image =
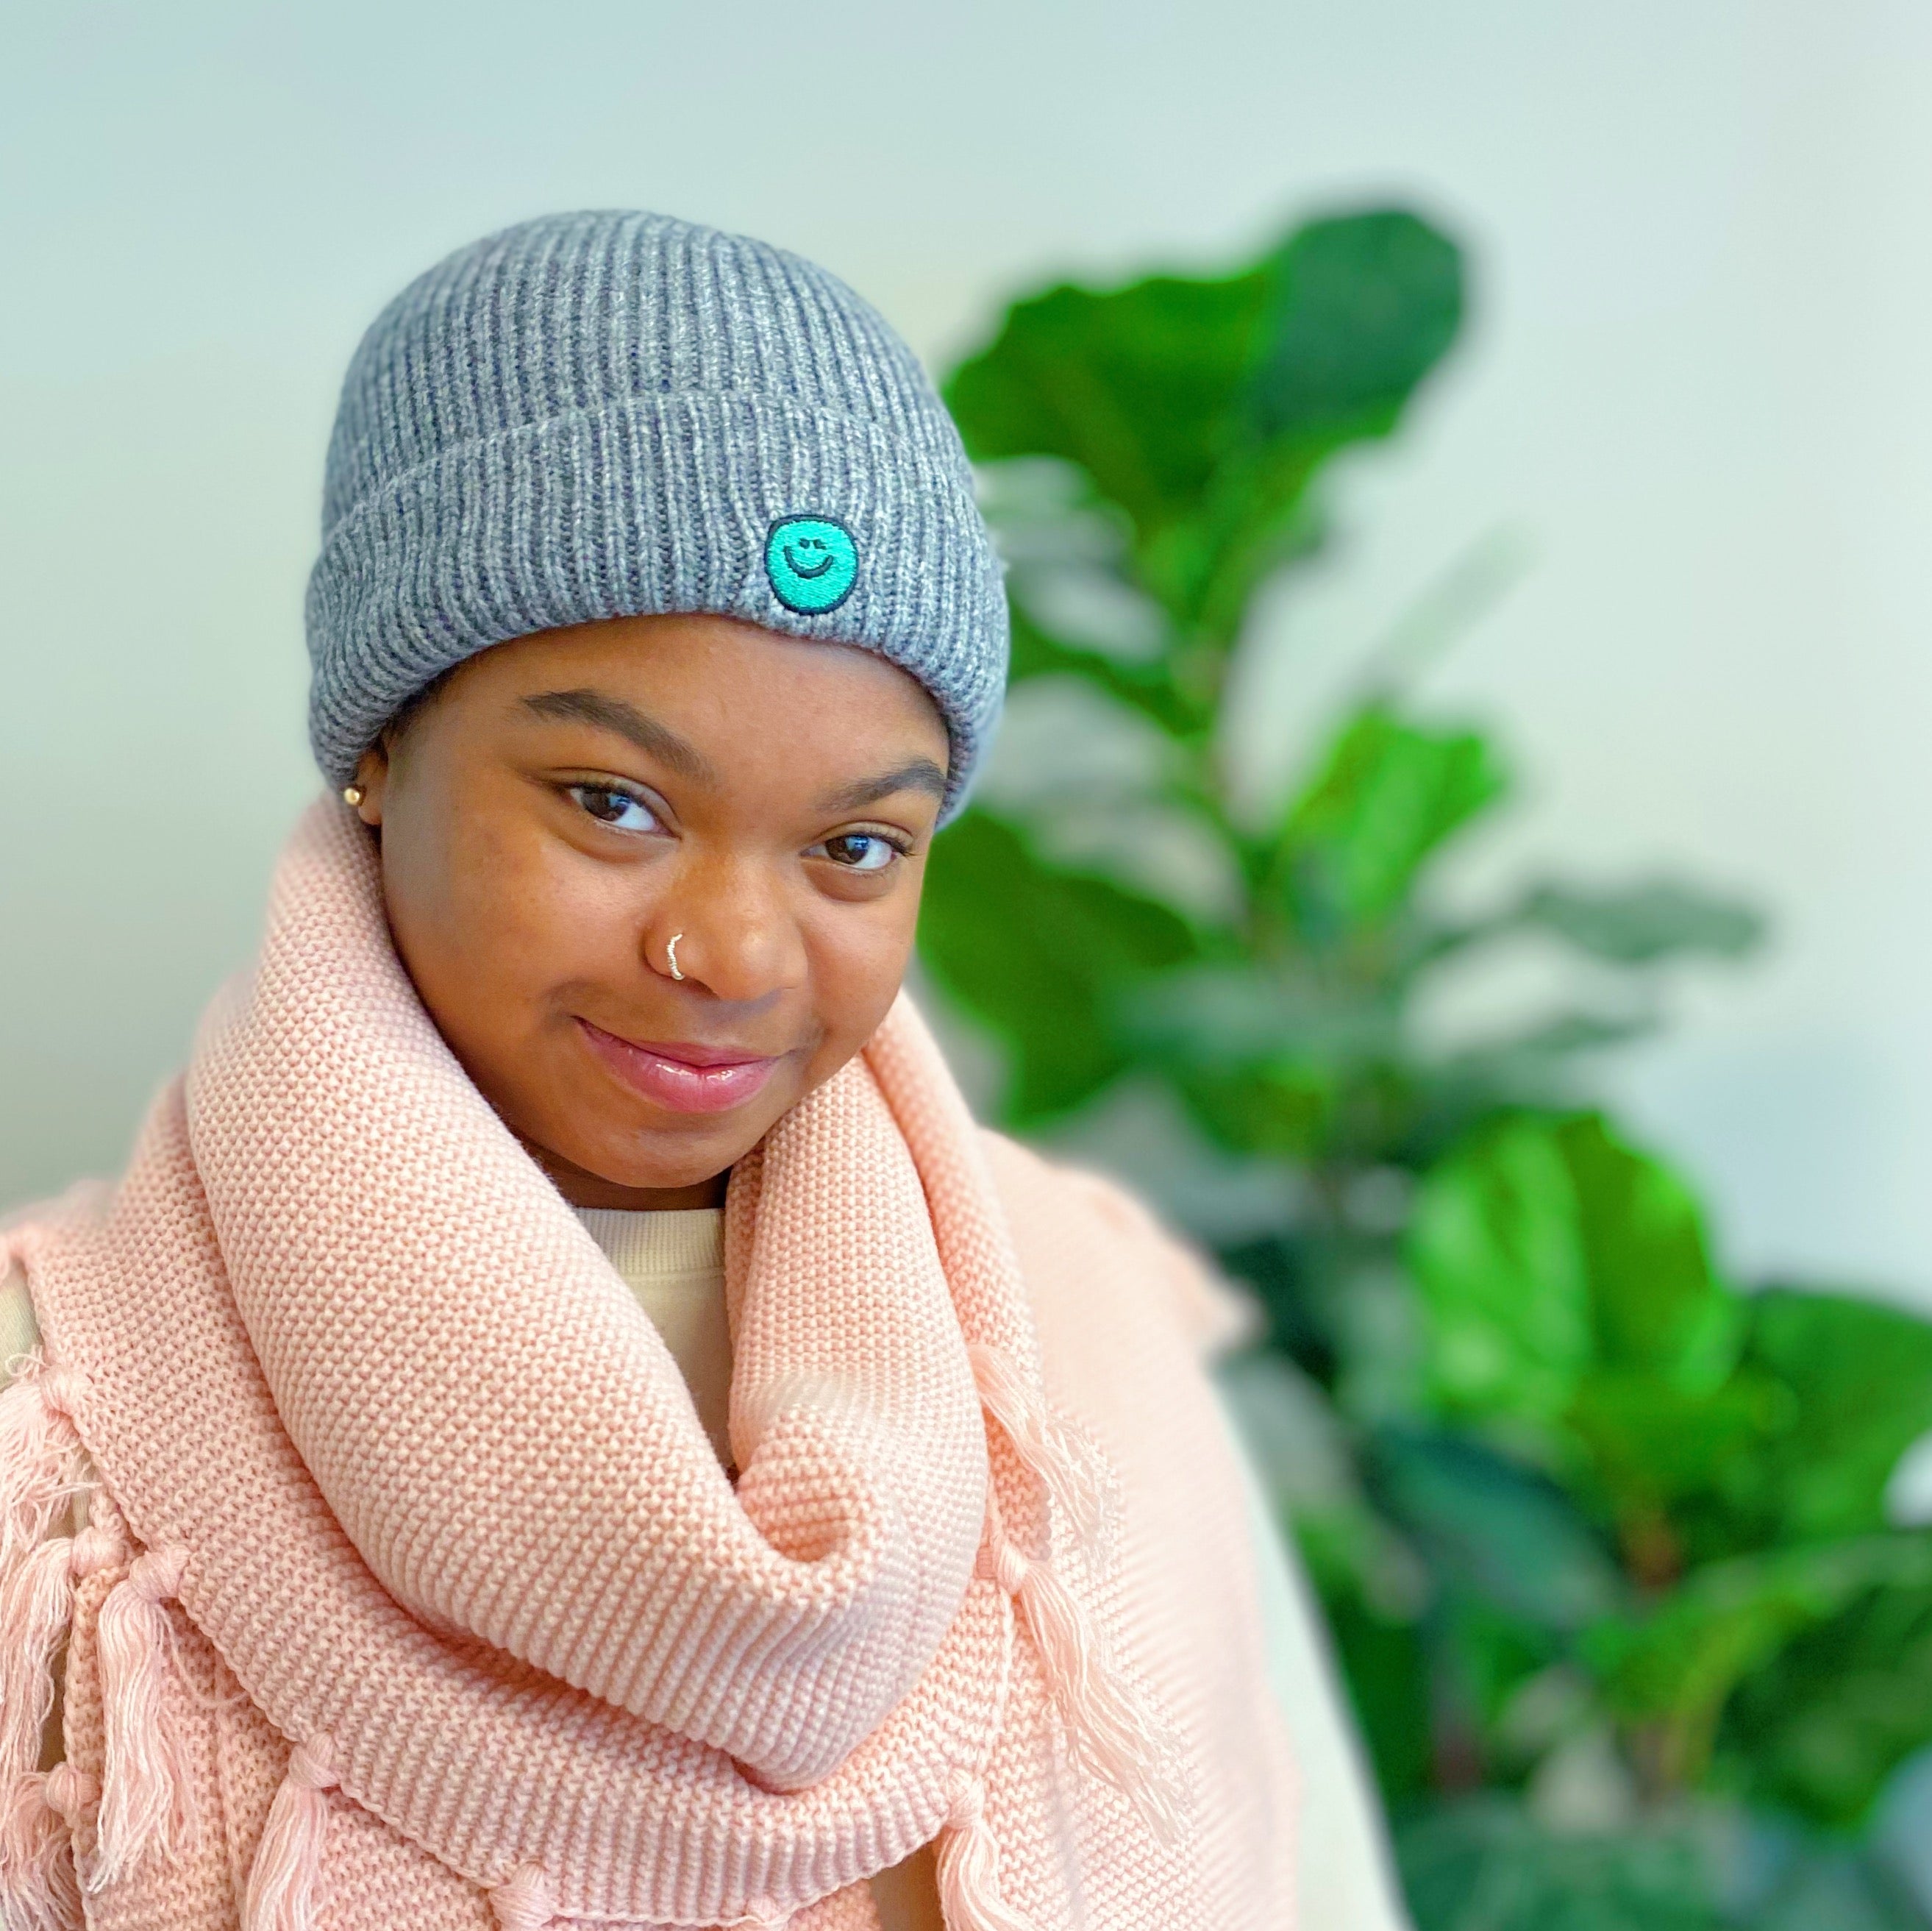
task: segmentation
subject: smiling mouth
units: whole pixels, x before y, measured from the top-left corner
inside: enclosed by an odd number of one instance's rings
[[[679,1043],[639,1043],[624,1039],[580,1018],[578,1023],[592,1053],[634,1092],[670,1110],[686,1114],[725,1112],[747,1102],[760,1091],[778,1062],[776,1058]]]
[[[787,563],[795,575],[808,581],[823,575],[832,568],[836,559],[828,553],[814,564],[807,565],[800,562],[795,551],[788,545],[784,553]]]

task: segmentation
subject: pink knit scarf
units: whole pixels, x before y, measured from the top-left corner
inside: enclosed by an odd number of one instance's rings
[[[1094,1521],[1097,1482],[1045,1404],[1029,1308],[970,1119],[916,1014],[902,1000],[864,1054],[791,1112],[733,1174],[726,1218],[736,1490],[718,1467],[674,1361],[578,1220],[467,1080],[420,1004],[388,939],[368,835],[328,801],[310,811],[283,859],[259,966],[211,1012],[186,1077],[158,1104],[125,1182],[10,1236],[31,1278],[52,1367],[0,1397],[0,1547],[16,1721],[0,1723],[0,1776],[34,1789],[31,1716],[71,1581],[20,1581],[52,1540],[82,1449],[104,1488],[97,1538],[124,1519],[136,1559],[100,1615],[106,1757],[83,1878],[104,1887],[176,1848],[185,1832],[178,1743],[157,1713],[176,1605],[295,1752],[257,1854],[245,1920],[254,1931],[309,1923],[330,1788],[493,1895],[503,1922],[774,1926],[938,1838],[942,1898],[956,1930],[1011,1931],[990,1813],[1037,1833],[1064,1756],[1133,1796],[1155,1838],[1174,1834],[1176,1795],[1159,1731],[1048,1556]]]

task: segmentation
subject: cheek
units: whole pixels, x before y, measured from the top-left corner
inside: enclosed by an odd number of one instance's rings
[[[837,907],[838,916],[819,920],[808,935],[819,1017],[826,1034],[821,1057],[831,1060],[827,1072],[862,1047],[888,1011],[901,986],[910,957],[916,925],[919,880],[914,877],[910,889],[865,908]]]
[[[385,851],[386,888],[400,946],[423,997],[445,1031],[472,1052],[512,1045],[542,1023],[544,995],[559,982],[574,976],[608,944],[609,908],[598,905],[589,880],[559,860],[554,841],[543,839],[524,815],[479,808],[410,833],[392,864]]]

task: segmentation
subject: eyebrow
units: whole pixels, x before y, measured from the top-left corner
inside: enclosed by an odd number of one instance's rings
[[[720,781],[716,768],[694,745],[627,701],[587,686],[528,695],[520,701],[522,707],[539,716],[584,722],[619,735],[693,782],[715,785]],[[884,773],[854,782],[820,797],[818,809],[832,814],[856,811],[904,791],[924,791],[943,803],[949,785],[946,771],[930,758],[918,755]]]
[[[947,789],[947,773],[932,759],[920,755],[873,778],[860,780],[821,797],[818,809],[834,814],[858,810],[898,793],[908,791],[926,791],[943,803]]]
[[[624,700],[586,686],[534,694],[520,699],[522,707],[540,716],[586,723],[619,735],[682,776],[700,783],[715,784],[719,780],[716,769],[701,752],[677,734]]]

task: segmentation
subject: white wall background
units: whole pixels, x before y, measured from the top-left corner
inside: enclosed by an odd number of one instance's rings
[[[1491,531],[1528,545],[1529,574],[1430,680],[1444,702],[1502,719],[1532,784],[1483,875],[1548,860],[1610,877],[1665,864],[1697,869],[1774,907],[1779,943],[1766,965],[1684,986],[1678,1029],[1621,1076],[1627,1104],[1706,1177],[1734,1257],[1932,1296],[1932,860],[1928,858],[1932,542],[1932,13],[1897,0],[1624,0],[1104,4],[1102,0],[570,4],[10,4],[0,18],[0,1202],[112,1167],[215,981],[247,956],[272,851],[314,782],[302,739],[299,611],[333,391],[358,332],[391,292],[444,251],[514,218],[561,206],[650,205],[758,233],[818,257],[874,297],[935,362],[972,342],[999,296],[1053,275],[1222,261],[1308,206],[1394,194],[1449,218],[1478,251],[1480,307],[1472,343],[1400,445],[1348,476],[1350,544],[1279,619],[1282,740],[1303,738],[1336,665]]]

